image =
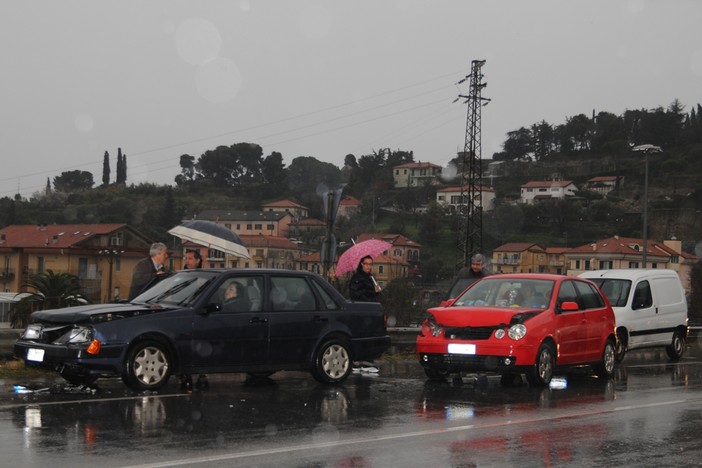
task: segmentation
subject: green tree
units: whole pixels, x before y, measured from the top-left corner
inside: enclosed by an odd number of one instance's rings
[[[58,191],[67,192],[71,192],[91,189],[94,184],[92,173],[86,171],[75,170],[63,172],[60,176],[55,176],[53,182],[54,188]]]
[[[284,194],[287,187],[287,175],[283,161],[282,153],[277,152],[273,152],[264,158],[261,167],[263,178],[269,189],[268,191],[272,197],[275,197]]]
[[[26,327],[31,312],[38,310],[56,309],[90,303],[82,291],[79,278],[75,275],[68,273],[54,273],[51,269],[31,275],[23,286],[31,291],[16,303],[10,312],[11,327],[22,328]]]
[[[109,154],[106,150],[104,154],[103,165],[103,169],[102,182],[104,186],[105,186],[109,185],[110,181],[110,171]],[[118,169],[119,167],[119,155],[118,157]]]

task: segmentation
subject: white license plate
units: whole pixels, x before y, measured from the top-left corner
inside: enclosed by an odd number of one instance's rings
[[[46,352],[42,349],[40,349],[30,348],[27,352],[27,360],[39,362],[42,362],[44,357],[44,352]]]
[[[470,344],[448,343],[448,354],[457,354],[472,355],[476,354],[476,344]]]

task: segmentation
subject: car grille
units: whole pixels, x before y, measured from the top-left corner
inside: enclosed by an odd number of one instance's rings
[[[431,354],[427,356],[426,364],[442,368],[473,370],[495,371],[507,367],[503,364],[507,356],[481,356],[475,355],[437,354]],[[511,362],[510,368],[516,366],[516,358],[510,356]]]
[[[450,339],[475,340],[485,340],[489,339],[495,329],[494,327],[447,327],[445,330],[445,336]]]

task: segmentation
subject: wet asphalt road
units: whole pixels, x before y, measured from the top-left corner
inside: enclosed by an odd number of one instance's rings
[[[630,353],[618,368],[615,380],[603,383],[583,371],[566,375],[565,388],[501,387],[498,377],[466,376],[460,381],[428,382],[416,362],[381,362],[379,375],[354,374],[342,386],[319,386],[308,373],[281,372],[268,379],[252,381],[241,375],[212,375],[209,390],[182,392],[174,379],[159,394],[143,395],[127,390],[119,380],[100,381],[96,393],[63,386],[60,380],[16,381],[0,380],[0,447],[3,466],[42,467],[192,466],[339,467],[433,466],[469,467],[476,466],[690,466],[702,464],[702,350],[694,343],[679,363],[669,363],[664,351]],[[13,391],[17,383],[37,392],[18,394]]]

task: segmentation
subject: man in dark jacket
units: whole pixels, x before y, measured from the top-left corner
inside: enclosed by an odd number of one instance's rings
[[[164,264],[168,257],[168,251],[165,244],[158,242],[152,244],[149,252],[150,256],[138,262],[133,269],[131,286],[129,292],[129,302],[142,292],[145,288],[155,277],[166,274],[164,268]]]
[[[471,259],[471,266],[461,268],[458,272],[455,280],[449,291],[448,299],[456,298],[461,292],[480,278],[491,275],[485,267],[485,260],[483,255],[477,252]]]

